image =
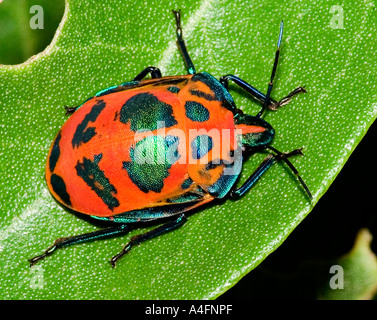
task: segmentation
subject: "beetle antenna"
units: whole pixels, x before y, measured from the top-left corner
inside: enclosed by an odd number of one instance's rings
[[[305,190],[308,195],[310,199],[312,199],[312,195],[308,187],[304,181],[299,174],[299,173],[292,163],[287,159],[290,157],[296,155],[303,155],[302,150],[302,148],[296,149],[288,153],[284,153],[279,151],[273,147],[271,146],[266,146],[266,148],[271,150],[277,154],[273,156],[278,160],[282,160],[289,166],[292,171],[296,176]]]
[[[277,49],[275,53],[275,58],[271,75],[269,84],[268,85],[267,93],[265,99],[263,106],[261,110],[257,115],[258,118],[261,117],[265,109],[269,106],[270,102],[270,97],[273,86],[273,82],[276,72],[280,53],[280,49],[283,33],[283,21],[282,19],[280,26],[280,30],[277,45]]]

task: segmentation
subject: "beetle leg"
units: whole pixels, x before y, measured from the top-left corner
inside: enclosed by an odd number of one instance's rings
[[[220,78],[220,81],[224,87],[228,90],[229,81],[232,81],[240,87],[246,91],[255,99],[263,105],[265,104],[266,99],[266,95],[242,79],[233,75],[229,74]],[[281,99],[277,101],[270,97],[270,102],[267,108],[271,110],[276,110],[281,107],[289,103],[294,96],[300,93],[306,93],[305,87],[298,87]]]
[[[152,66],[150,66],[146,68],[136,76],[133,80],[136,81],[140,81],[145,78],[148,74],[151,74],[152,79],[159,78],[163,77],[162,76],[160,69],[157,68]]]
[[[275,101],[270,97],[277,68],[280,52],[280,48],[282,39],[283,31],[283,21],[281,21],[279,34],[275,56],[274,62],[267,90],[267,94],[264,94],[260,91],[249,84],[243,80],[233,75],[227,75],[220,78],[220,81],[227,90],[229,80],[233,81],[242,88],[248,92],[257,100],[262,103],[262,108],[256,116],[257,118],[261,117],[263,113],[267,108],[271,110],[275,110],[284,105],[288,103],[292,98],[294,96],[299,93],[305,93],[306,91],[304,87],[299,87],[295,89],[286,96],[279,101]]]
[[[290,157],[294,155],[303,155],[302,150],[302,148],[297,149],[292,151],[288,153],[284,153],[279,151],[273,147],[271,146],[269,146],[265,147],[271,150],[277,154],[273,156],[278,160],[282,160],[289,166],[292,171],[296,176],[305,190],[310,199],[312,199],[312,196],[310,191],[306,184],[299,174],[297,170],[293,165],[288,159]]]
[[[127,233],[129,230],[129,225],[124,224],[115,227],[111,227],[84,234],[68,237],[58,238],[45,252],[38,256],[29,259],[30,265],[31,267],[40,260],[44,259],[45,257],[50,255],[60,248],[78,243],[80,243],[117,235]]]
[[[269,104],[268,109],[272,110],[276,110],[282,106],[283,106],[289,103],[294,96],[300,93],[306,93],[305,87],[300,87],[302,86],[295,88],[294,90],[284,97],[279,101],[275,104],[273,103]]]
[[[228,87],[229,81],[232,81],[240,87],[246,91],[255,99],[259,102],[263,104],[265,103],[266,95],[242,79],[236,76],[229,74],[220,78],[220,82],[228,91]],[[274,105],[278,104],[278,102],[271,98],[270,99],[270,105]]]
[[[234,189],[230,191],[229,196],[234,199],[238,199],[244,195],[248,190],[252,188],[261,177],[270,167],[276,163],[277,159],[271,154],[265,158],[259,166],[246,181],[240,188],[234,188]]]
[[[277,49],[276,49],[274,62],[270,78],[270,81],[268,85],[267,92],[263,106],[261,110],[257,115],[257,117],[261,117],[261,116],[270,103],[270,97],[273,86],[273,81],[275,77],[276,72],[280,53],[280,48],[283,32],[283,21],[281,21],[280,28],[279,36],[277,44]]]
[[[119,259],[130,251],[133,246],[140,244],[140,243],[153,238],[182,226],[187,220],[184,214],[180,214],[178,218],[174,220],[160,226],[145,233],[133,236],[130,240],[118,254],[112,257],[110,262],[114,268],[116,263]]]
[[[173,14],[175,15],[176,22],[176,26],[177,44],[182,56],[186,67],[189,74],[195,74],[196,70],[187,50],[183,37],[181,22],[181,19],[180,10],[174,11],[176,10],[173,10]]]
[[[66,112],[65,115],[70,115],[74,113],[78,107],[74,107],[64,106]]]
[[[250,189],[254,186],[264,173],[278,161],[282,160],[286,162],[287,164],[293,171],[303,186],[309,197],[309,198],[313,198],[308,188],[300,176],[298,172],[287,158],[297,155],[302,155],[302,148],[294,150],[288,153],[279,152],[275,149],[271,147],[267,147],[274,151],[278,153],[277,155],[269,154],[262,162],[259,166],[253,173],[240,188],[236,189],[236,188],[230,191],[229,196],[234,199],[237,199],[241,197]]]

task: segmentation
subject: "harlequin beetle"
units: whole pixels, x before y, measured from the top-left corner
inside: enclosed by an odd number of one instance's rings
[[[281,25],[273,67],[266,95],[238,77],[228,74],[218,80],[206,72],[197,73],[183,40],[180,11],[173,11],[176,22],[177,43],[188,71],[188,75],[162,77],[159,68],[149,67],[145,69],[131,81],[102,90],[76,108],[66,107],[67,113],[72,114],[59,131],[49,151],[46,169],[46,179],[49,190],[58,202],[77,212],[89,215],[93,218],[116,223],[114,226],[85,234],[57,239],[44,253],[29,260],[32,265],[62,247],[91,240],[127,233],[135,222],[161,221],[164,217],[169,221],[143,234],[134,236],[121,252],[113,257],[110,262],[114,266],[118,259],[128,252],[133,246],[179,227],[186,221],[185,213],[217,198],[228,196],[237,199],[246,193],[274,163],[282,160],[292,169],[310,198],[310,191],[288,158],[302,153],[300,148],[284,154],[270,145],[275,133],[271,125],[261,118],[266,109],[274,110],[286,104],[298,93],[307,92],[300,86],[278,102],[270,97],[278,62],[283,31],[283,21]],[[247,115],[237,108],[228,90],[229,81],[234,82],[263,105],[257,116]],[[267,149],[271,152],[241,187],[235,187],[242,167],[242,159],[247,155]],[[227,134],[227,144],[222,143]],[[144,79],[149,74],[152,79]]]

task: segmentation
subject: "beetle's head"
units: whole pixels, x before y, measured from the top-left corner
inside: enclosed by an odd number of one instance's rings
[[[234,119],[235,123],[235,128],[239,130],[240,137],[242,144],[245,149],[249,149],[262,148],[270,144],[275,134],[275,132],[271,125],[261,118],[241,113],[236,114]]]

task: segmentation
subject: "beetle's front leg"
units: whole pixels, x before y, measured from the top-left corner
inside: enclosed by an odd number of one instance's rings
[[[242,79],[233,75],[229,74],[220,78],[220,81],[227,90],[228,88],[229,81],[233,81],[237,85],[246,91],[255,99],[263,105],[265,105],[266,95]],[[276,110],[281,107],[289,103],[294,96],[300,93],[306,93],[305,88],[300,86],[295,89],[287,95],[278,101],[274,100],[275,99],[270,98],[270,102],[267,107],[268,109],[272,110]]]
[[[136,81],[140,81],[145,78],[148,74],[151,74],[152,79],[159,78],[163,77],[162,76],[160,69],[159,69],[156,67],[150,66],[146,68],[136,76],[133,80]]]
[[[261,177],[270,167],[276,163],[277,159],[271,154],[265,158],[259,166],[246,181],[240,188],[236,188],[236,186],[235,185],[231,191],[230,190],[229,196],[234,199],[238,199],[243,196],[246,192],[254,186]]]
[[[302,148],[296,149],[288,153],[284,153],[280,152],[274,148],[269,146],[268,148],[272,150],[278,154],[270,154],[265,158],[259,166],[240,188],[235,187],[230,191],[229,196],[234,199],[238,199],[244,195],[248,190],[252,188],[266,171],[270,168],[278,161],[282,161],[286,162],[288,166],[292,169],[295,174],[304,188],[310,198],[313,198],[307,186],[300,176],[297,170],[293,166],[288,159],[289,158],[296,155],[302,155]]]

